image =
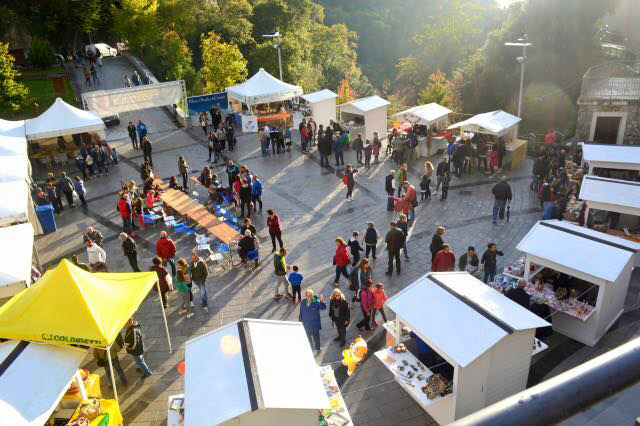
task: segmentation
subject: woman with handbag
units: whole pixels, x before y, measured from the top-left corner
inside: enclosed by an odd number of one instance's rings
[[[367,281],[372,280],[372,270],[368,259],[365,258],[361,260],[360,264],[357,268],[353,268],[349,277],[349,289],[355,293],[352,298],[352,302],[358,301],[358,292],[364,285]]]
[[[330,301],[329,317],[330,317],[337,330],[338,336],[333,341],[339,341],[340,348],[346,345],[345,338],[346,340],[346,329],[350,322],[350,309],[344,295],[340,289],[333,289]]]
[[[371,289],[373,284],[372,280],[366,280],[364,287],[360,290],[359,295],[361,310],[363,314],[363,319],[356,324],[357,329],[362,332],[363,326],[366,331],[372,331],[370,321],[371,323],[371,316],[374,303],[374,295]]]
[[[152,260],[153,266],[149,270],[157,273],[158,278],[161,296],[164,307],[166,309],[168,308],[167,299],[167,293],[173,290],[172,279],[166,268],[162,264],[163,260],[159,256],[155,256]]]

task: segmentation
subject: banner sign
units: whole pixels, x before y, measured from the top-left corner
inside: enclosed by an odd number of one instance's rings
[[[202,112],[209,112],[210,109],[214,107],[224,110],[228,110],[228,100],[226,92],[218,92],[218,93],[189,97],[187,99],[187,103],[190,115],[197,115]]]
[[[105,90],[83,93],[82,98],[86,109],[94,110],[102,117],[108,116],[117,113],[164,106],[178,104],[182,98],[183,94],[183,81],[168,82],[153,84],[110,90]]]

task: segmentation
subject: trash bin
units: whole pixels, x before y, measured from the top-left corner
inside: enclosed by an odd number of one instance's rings
[[[54,207],[50,204],[39,206],[35,209],[39,220],[45,232],[49,233],[57,231],[57,227],[54,214]]]

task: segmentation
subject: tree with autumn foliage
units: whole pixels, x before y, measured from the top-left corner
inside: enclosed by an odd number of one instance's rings
[[[350,85],[348,80],[342,80],[339,84],[337,91],[338,95],[337,102],[338,104],[342,104],[351,101],[355,99],[357,95],[353,89],[351,89]]]
[[[461,111],[462,108],[461,99],[462,75],[458,72],[453,72],[452,78],[448,80],[444,72],[437,70],[429,76],[427,84],[418,94],[418,104],[436,103],[446,107],[454,111]]]
[[[243,81],[247,78],[247,62],[240,51],[235,45],[224,43],[217,34],[211,32],[201,37],[201,44],[203,64],[199,72],[199,76],[203,83],[203,91],[206,93],[221,92],[226,88],[237,84]]]

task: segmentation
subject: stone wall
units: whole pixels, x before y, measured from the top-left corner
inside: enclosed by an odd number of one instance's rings
[[[626,144],[632,143],[636,144],[640,143],[640,102],[629,102],[624,104],[620,104],[587,102],[583,103],[579,102],[578,107],[576,130],[576,136],[579,141],[588,141],[590,134],[592,120],[594,112],[628,112],[624,137],[623,143]]]

